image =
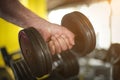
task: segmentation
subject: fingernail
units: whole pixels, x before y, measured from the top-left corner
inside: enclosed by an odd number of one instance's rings
[[[65,38],[64,34],[63,36],[62,34],[61,37]]]
[[[72,45],[75,45],[75,41],[72,41]]]

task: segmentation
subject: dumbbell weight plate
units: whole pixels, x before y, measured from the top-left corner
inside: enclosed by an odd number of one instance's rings
[[[112,70],[112,76],[113,80],[119,80],[120,78],[120,59],[118,62],[113,65]]]
[[[19,32],[19,41],[23,56],[23,57],[25,60],[31,71],[33,75],[33,76],[38,77],[42,77],[44,75],[49,73],[50,71],[51,73],[52,67],[52,57],[50,53],[46,44],[45,43],[45,42],[39,32],[35,29],[31,27],[30,28],[24,29]]]
[[[10,61],[11,65],[11,69],[13,70],[15,78],[15,80],[36,80],[35,77],[33,77],[31,73],[24,60],[16,60],[14,61],[12,60]]]
[[[120,53],[119,55],[120,51],[120,44],[116,43],[112,44],[111,44],[110,48],[109,48],[107,53],[106,60],[112,63],[113,64],[118,63],[116,62],[120,61]]]
[[[61,59],[59,60],[63,60],[61,62],[61,66],[60,64],[58,68],[57,71],[62,77],[67,78],[73,77],[78,75],[80,66],[79,65],[78,60],[75,54],[69,51],[66,51],[60,54],[61,55]]]
[[[89,53],[95,48],[96,40],[95,33],[92,25],[89,20],[86,16],[79,12],[75,11],[76,12],[69,13],[65,15],[62,19],[61,24],[62,25],[67,28],[75,34],[75,46],[71,49],[76,53],[77,53],[81,56],[83,56]]]
[[[111,44],[110,48],[108,50],[107,57],[106,55],[107,61],[109,61],[111,64],[112,62],[112,76],[113,80],[120,80],[120,44],[118,43],[113,43],[115,44]]]

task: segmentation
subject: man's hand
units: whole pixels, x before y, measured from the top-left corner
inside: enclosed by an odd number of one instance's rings
[[[50,23],[50,24],[45,26],[41,28],[42,27],[36,27],[36,29],[40,32],[44,39],[48,44],[50,50],[52,54],[58,53],[62,53],[61,52],[72,48],[75,43],[74,42],[74,34],[66,28],[62,26],[55,24]]]
[[[23,28],[33,27],[37,29],[42,35],[44,39],[48,44],[49,47],[52,54],[57,53],[62,53],[60,52],[64,51],[68,49],[71,49],[74,44],[74,34],[64,27],[63,27],[59,25],[50,23],[47,21],[43,19],[25,7],[17,0],[1,0],[0,5],[0,17],[8,21],[9,22],[10,22]]]

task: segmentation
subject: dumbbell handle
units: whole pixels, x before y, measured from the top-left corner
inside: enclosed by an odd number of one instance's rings
[[[55,54],[53,57],[52,70],[54,70],[60,66],[63,62],[62,58],[60,54]]]

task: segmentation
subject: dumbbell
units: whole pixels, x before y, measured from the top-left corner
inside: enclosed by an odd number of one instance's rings
[[[120,73],[119,75],[120,71],[120,44],[118,43],[113,43],[112,45],[111,43],[110,49],[109,47],[107,54],[107,58],[106,56],[108,63],[109,61],[112,65],[112,76],[113,80],[119,80],[120,78]]]
[[[79,65],[77,60],[74,54],[72,54],[68,52],[66,52],[65,55],[63,55],[61,56],[63,61],[61,65],[61,63],[58,57],[56,56],[54,56],[54,60],[52,60],[56,63],[53,64],[54,69],[51,70],[54,70],[50,72],[46,71],[42,72],[41,71],[39,72],[41,76],[47,74],[47,72],[49,73],[53,73],[51,72],[55,71],[60,75],[62,76],[60,77],[66,78],[73,77],[77,75],[79,71]],[[18,59],[20,60],[12,61],[11,62],[11,67],[13,71],[15,76],[15,80],[37,80],[37,78],[36,78],[37,76],[34,76],[29,67],[26,63],[24,59]],[[50,64],[49,64],[50,66],[52,65]],[[45,69],[44,67],[43,69]]]
[[[66,51],[60,54],[51,55],[51,54],[48,48],[46,43],[45,42],[42,37],[37,30],[31,27],[32,28],[25,29],[20,32],[20,44],[22,52],[24,59],[28,65],[33,75],[33,76],[40,77],[45,75],[46,74],[50,73],[55,70],[59,72],[60,72],[61,75],[65,77],[74,76],[72,75],[77,75],[79,70],[79,65],[77,61],[77,57],[72,53],[70,51]],[[61,71],[62,69],[62,73]]]
[[[23,72],[23,70],[16,70],[20,67],[20,63],[21,64],[27,67],[26,68],[27,69],[23,69],[25,70],[29,69],[27,70],[32,74],[30,75],[36,78],[37,77],[41,77],[47,74],[49,74],[53,71],[58,71],[62,76],[67,77],[73,76],[78,74],[79,70],[79,65],[76,54],[80,56],[84,56],[91,52],[95,47],[96,40],[95,35],[94,29],[93,29],[92,25],[86,16],[79,12],[74,12],[66,14],[64,17],[63,17],[61,25],[65,26],[67,28],[75,34],[75,43],[76,43],[74,47],[70,50],[63,52],[59,54],[51,55],[51,54],[47,45],[40,33],[35,29],[32,27],[25,29],[21,30],[19,33],[19,40],[20,46],[22,53],[23,58],[20,60],[13,62],[13,67],[14,71],[18,73]],[[15,66],[16,64],[17,68],[15,70]],[[22,67],[24,68],[26,67]]]
[[[120,53],[119,55],[120,51],[120,44],[116,43],[115,43],[111,44],[111,45],[106,53],[105,61],[109,62],[113,64],[116,64],[119,60],[120,62]]]

